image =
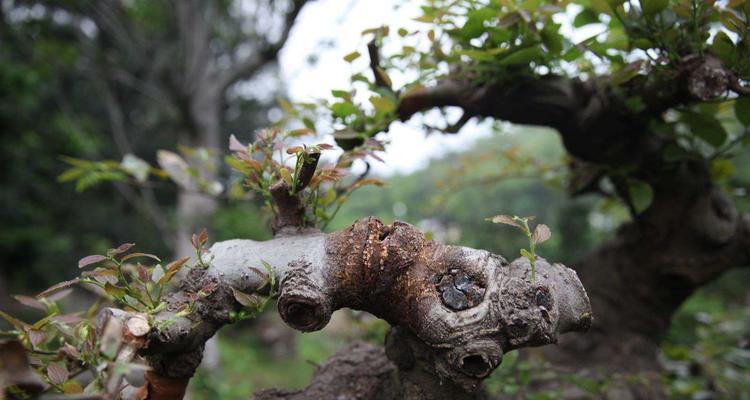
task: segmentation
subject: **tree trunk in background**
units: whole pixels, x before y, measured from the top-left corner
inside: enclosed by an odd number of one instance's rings
[[[545,349],[546,356],[556,364],[576,370],[586,369],[608,374],[638,375],[655,386],[629,384],[630,397],[624,398],[647,399],[664,397],[660,387],[661,367],[658,358],[659,348],[667,333],[674,313],[694,291],[713,280],[732,267],[748,264],[750,231],[750,217],[739,215],[728,197],[712,183],[707,164],[700,164],[687,167],[657,181],[654,187],[654,198],[651,208],[634,221],[620,228],[616,237],[583,259],[575,267],[590,297],[594,315],[594,325],[586,335],[569,335],[562,338],[559,346]]]
[[[202,166],[201,175],[209,180],[216,178],[220,162],[220,141],[221,111],[223,104],[222,93],[215,89],[216,85],[211,82],[194,92],[189,101],[189,121],[195,131],[185,131],[179,141],[186,143],[191,147],[201,147],[209,150],[209,159]],[[174,248],[174,257],[194,256],[195,252],[191,243],[191,235],[205,228],[210,230],[211,220],[218,207],[218,202],[215,196],[200,193],[193,188],[180,188],[178,194],[176,216],[176,231]]]

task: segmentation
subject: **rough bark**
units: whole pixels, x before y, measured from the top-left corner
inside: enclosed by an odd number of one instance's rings
[[[387,226],[372,217],[355,222],[349,229],[329,234],[303,228],[294,234],[288,230],[269,241],[232,240],[214,244],[207,257],[212,260],[208,268],[193,268],[183,282],[181,290],[167,297],[168,310],[157,317],[157,321],[171,318],[174,313],[196,298],[195,293],[210,287],[210,294],[196,301],[191,315],[177,319],[162,329],[153,329],[142,352],[154,370],[147,384],[154,384],[153,377],[177,380],[190,378],[199,363],[203,345],[222,325],[232,322],[230,313],[242,309],[233,292],[253,293],[262,287],[267,277],[261,272],[264,261],[272,266],[279,283],[278,311],[289,325],[303,331],[317,330],[325,326],[334,310],[345,307],[368,311],[398,327],[389,346],[389,355],[404,372],[399,377],[405,398],[424,398],[432,383],[446,382],[467,398],[474,397],[482,380],[501,363],[503,353],[517,348],[555,343],[561,333],[587,330],[592,318],[587,296],[575,273],[566,267],[539,259],[536,264],[537,280],[531,283],[528,260],[519,259],[509,263],[501,257],[484,251],[426,241],[419,229],[400,221]]]

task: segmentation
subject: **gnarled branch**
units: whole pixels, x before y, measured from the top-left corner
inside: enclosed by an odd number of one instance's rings
[[[210,250],[211,264],[207,269],[193,268],[183,282],[181,290],[167,297],[168,310],[156,318],[169,324],[150,333],[148,344],[143,350],[153,369],[152,378],[186,379],[190,377],[199,363],[203,344],[223,325],[231,322],[231,313],[243,308],[234,295],[235,291],[254,293],[267,279],[257,271],[265,263],[271,265],[280,283],[278,305],[281,316],[291,326],[304,331],[317,330],[326,325],[333,311],[345,307],[368,311],[403,330],[410,340],[431,351],[422,370],[467,392],[474,392],[481,380],[499,365],[505,352],[521,347],[556,343],[559,333],[587,330],[592,318],[588,298],[574,271],[559,264],[550,264],[541,258],[536,261],[537,281],[531,283],[528,262],[525,258],[508,263],[504,258],[485,251],[427,241],[421,231],[409,224],[398,222],[387,226],[372,217],[357,221],[347,229],[329,234],[309,230],[281,236],[269,241],[231,240],[215,244]],[[213,287],[210,294],[195,301],[190,316],[174,318],[174,314],[195,298],[194,294],[209,286]]]

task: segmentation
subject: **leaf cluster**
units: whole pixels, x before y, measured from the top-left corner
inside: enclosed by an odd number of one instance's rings
[[[497,215],[486,220],[496,224],[502,224],[514,227],[521,231],[528,239],[529,249],[524,248],[520,249],[520,255],[528,259],[530,263],[531,275],[531,282],[534,283],[536,278],[535,267],[536,257],[536,245],[540,244],[548,240],[551,236],[551,232],[548,226],[544,224],[537,224],[532,231],[528,223],[536,217],[524,217],[504,215]]]
[[[363,145],[349,151],[344,152],[331,164],[317,167],[308,182],[302,188],[302,175],[305,171],[304,165],[313,162],[312,157],[319,157],[321,152],[333,150],[335,146],[325,143],[310,145],[292,143],[300,137],[315,134],[313,130],[306,128],[289,131],[274,128],[259,132],[254,142],[247,145],[240,143],[233,135],[230,139],[230,150],[234,154],[225,158],[229,165],[244,176],[244,184],[251,191],[261,194],[268,208],[277,216],[279,210],[272,197],[271,188],[278,183],[284,183],[288,188],[290,196],[297,196],[305,210],[305,225],[310,226],[324,227],[332,220],[353,191],[365,185],[383,185],[378,179],[357,179],[352,182],[345,182],[344,178],[349,175],[354,160],[361,159],[383,149],[376,140],[369,140]]]

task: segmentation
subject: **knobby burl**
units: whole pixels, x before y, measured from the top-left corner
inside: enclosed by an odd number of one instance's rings
[[[396,327],[387,338],[386,354],[399,367],[400,381],[416,390],[431,386],[427,381],[452,382],[458,393],[469,393],[500,364],[504,353],[517,348],[555,343],[559,334],[571,331],[585,331],[591,324],[590,304],[584,288],[573,270],[538,258],[536,281],[531,282],[529,261],[523,257],[509,263],[502,257],[485,251],[427,241],[420,230],[410,224],[397,222],[387,226],[373,216],[356,222],[348,229],[328,234],[316,230],[299,228],[280,230],[274,239],[262,242],[235,239],[216,243],[205,258],[211,260],[209,268],[193,268],[182,282],[180,290],[166,297],[167,309],[155,318],[170,321],[159,329],[153,329],[141,353],[147,357],[152,368],[146,387],[159,388],[156,378],[173,380],[184,386],[200,362],[203,345],[221,326],[232,322],[232,312],[243,309],[234,295],[235,291],[251,293],[263,287],[266,279],[259,270],[264,263],[271,266],[280,283],[278,309],[285,322],[302,331],[318,330],[326,325],[333,311],[345,307],[367,311]],[[188,302],[193,302],[192,312],[188,316],[174,317]],[[212,288],[208,296],[194,296],[207,287]]]
[[[373,216],[356,222],[348,229],[327,235],[324,241],[324,267],[316,267],[317,262],[304,255],[290,263],[290,268],[281,282],[279,308],[282,318],[293,327],[305,331],[321,329],[328,321],[333,310],[345,307],[366,311],[408,331],[429,347],[434,354],[427,368],[441,379],[448,379],[466,389],[474,388],[500,364],[504,353],[517,348],[555,343],[560,333],[588,330],[592,318],[588,297],[575,272],[560,264],[550,264],[541,258],[536,262],[537,280],[531,283],[529,261],[523,257],[509,263],[502,257],[486,251],[428,241],[419,229],[402,221],[387,226]]]

